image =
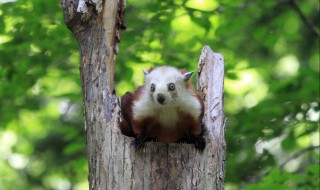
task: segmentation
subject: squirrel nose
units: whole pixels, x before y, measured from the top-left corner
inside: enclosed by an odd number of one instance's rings
[[[164,94],[160,93],[158,94],[157,95],[157,100],[160,104],[164,104],[165,98]]]

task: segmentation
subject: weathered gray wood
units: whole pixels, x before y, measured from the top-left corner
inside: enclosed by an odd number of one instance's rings
[[[215,180],[216,188],[223,189],[225,173],[225,154],[226,150],[225,135],[225,125],[226,119],[224,115],[224,104],[223,100],[224,84],[224,59],[221,54],[212,52],[209,46],[205,46],[202,50],[199,61],[198,66],[198,84],[199,90],[201,94],[204,99],[206,109],[203,120],[207,128],[207,133],[212,145],[210,154],[213,158],[218,166],[210,165],[212,168],[209,169],[209,171],[215,170],[216,177]],[[212,159],[208,159],[208,163],[210,163]]]
[[[223,111],[223,88],[224,68],[223,57],[219,54],[213,53],[207,45],[202,50],[198,66],[198,87],[205,101],[205,112],[204,123],[207,129],[206,137],[207,146],[203,153],[197,152],[193,145],[168,144],[160,143],[147,143],[142,151],[136,152],[131,144],[132,139],[121,135],[118,128],[119,114],[119,103],[115,93],[114,76],[115,57],[118,50],[117,45],[120,40],[119,30],[125,28],[123,17],[125,4],[124,0],[120,1],[110,0],[61,0],[66,24],[76,37],[79,43],[81,56],[81,62],[80,71],[83,93],[85,125],[89,172],[88,178],[90,189],[131,189],[135,190],[146,189],[223,189],[224,185],[225,163],[225,142],[224,138],[225,122]]]

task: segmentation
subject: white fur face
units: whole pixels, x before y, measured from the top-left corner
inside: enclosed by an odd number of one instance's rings
[[[147,91],[149,92],[150,98],[154,103],[155,104],[159,106],[163,106],[167,104],[170,104],[175,103],[175,99],[177,99],[179,95],[180,94],[185,90],[184,87],[184,77],[176,68],[170,67],[164,66],[166,67],[159,67],[153,70],[153,71],[146,75],[146,80],[145,84],[146,90]]]
[[[193,93],[186,89],[185,80],[188,80],[192,73],[185,74],[181,74],[179,70],[173,67],[164,66],[156,68],[149,73],[145,70],[144,72],[146,76],[145,87],[144,91],[140,97],[140,99],[134,102],[133,109],[134,119],[140,119],[146,117],[152,117],[156,119],[164,125],[169,127],[174,125],[179,118],[179,112],[182,111],[186,113],[189,113],[196,118],[200,116],[201,110],[201,105],[198,99],[194,95]]]

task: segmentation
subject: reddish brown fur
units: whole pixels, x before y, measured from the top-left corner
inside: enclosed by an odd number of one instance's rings
[[[150,73],[155,69],[152,67],[148,69],[148,73]]]
[[[202,137],[203,131],[201,123],[204,112],[204,105],[202,100],[200,96],[194,89],[193,85],[186,81],[186,87],[189,91],[193,92],[193,95],[198,99],[201,104],[201,113],[199,117],[195,118],[190,115],[182,110],[179,113],[179,121],[175,127],[168,128],[163,126],[154,118],[150,117],[144,118],[141,120],[134,120],[132,110],[133,102],[139,99],[144,89],[144,86],[140,86],[133,94],[128,92],[122,97],[121,102],[122,120],[120,125],[121,132],[125,135],[137,138],[135,139],[157,138],[158,141],[167,143],[172,142],[176,142],[182,139],[196,139],[194,143],[200,142],[200,149],[198,144],[196,147],[202,151],[205,145],[205,141]],[[184,69],[179,71],[183,74],[187,72]],[[202,148],[200,140],[203,139],[204,144]],[[149,69],[149,74],[154,69]],[[135,145],[138,150],[139,146]]]
[[[132,106],[134,101],[138,100],[144,88],[141,85],[135,92],[134,94],[128,92],[123,96],[121,100],[122,120],[120,127],[123,134],[128,136],[135,137],[140,137],[144,136],[151,137],[155,137],[161,142],[175,142],[184,137],[192,136],[193,135],[198,136],[202,134],[201,120],[203,116],[204,112],[204,107],[203,102],[199,94],[195,92],[195,95],[201,104],[202,109],[199,118],[194,118],[190,115],[185,113],[180,113],[180,121],[173,129],[167,128],[163,128],[160,123],[159,123],[152,118],[144,118],[143,120],[135,121],[133,119]]]
[[[137,138],[142,137],[153,138],[157,138],[159,142],[164,142],[168,143],[172,142],[176,142],[180,139],[194,136],[199,137],[202,133],[201,120],[200,118],[196,119],[191,116],[191,115],[184,113],[180,113],[180,118],[181,118],[175,127],[170,128],[166,128],[161,125],[162,124],[158,122],[153,118],[149,117],[141,120],[135,121],[132,122],[132,126],[133,132],[136,136]]]
[[[179,70],[181,74],[184,74],[188,72],[184,69],[181,69]]]
[[[132,112],[133,102],[139,98],[144,88],[144,86],[139,86],[134,93],[127,92],[121,99],[121,107],[122,117],[120,125],[120,129],[123,134],[127,136],[134,137],[136,136],[132,129],[133,129],[132,127],[133,117],[132,119],[133,114]]]

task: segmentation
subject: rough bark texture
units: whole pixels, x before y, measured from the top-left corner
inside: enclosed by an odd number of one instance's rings
[[[205,101],[205,110],[204,123],[207,129],[206,136],[207,146],[203,153],[196,151],[193,145],[168,144],[160,143],[147,143],[142,151],[136,152],[131,144],[132,139],[121,135],[118,128],[119,114],[119,107],[114,85],[114,62],[118,44],[120,40],[119,30],[126,28],[123,21],[125,4],[124,0],[119,1],[111,0],[61,0],[66,24],[76,37],[79,43],[81,55],[81,63],[80,70],[83,93],[86,138],[89,169],[89,189],[125,189],[144,190],[158,189],[223,189],[224,185],[225,165],[225,142],[224,138],[225,122],[223,111],[223,86],[224,70],[223,57],[219,54],[213,53],[208,46],[203,47],[198,66],[198,87]]]

